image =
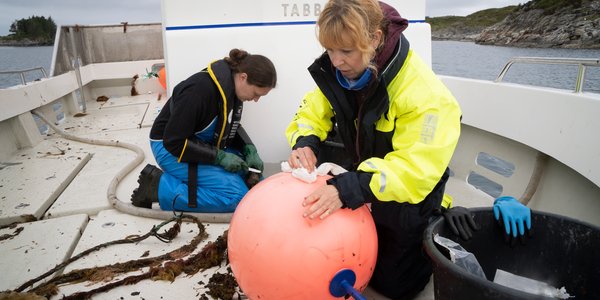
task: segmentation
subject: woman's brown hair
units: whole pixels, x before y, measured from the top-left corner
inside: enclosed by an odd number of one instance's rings
[[[246,73],[248,76],[247,80],[249,84],[259,87],[264,88],[264,87],[273,88],[276,86],[277,76],[275,68],[272,62],[267,57],[260,55],[252,54],[240,49],[233,49],[229,52],[229,56],[224,58],[234,73]]]

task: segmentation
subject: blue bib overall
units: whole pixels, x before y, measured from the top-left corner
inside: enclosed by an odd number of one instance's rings
[[[164,173],[160,179],[158,195],[161,210],[168,210],[187,211],[207,213],[218,213],[233,212],[241,200],[248,191],[247,187],[241,174],[229,172],[219,166],[211,164],[198,164],[197,171],[197,208],[188,208],[188,163],[178,162],[178,158],[172,155],[164,146],[162,140],[151,140],[150,143],[152,151],[157,162]],[[207,128],[195,134],[197,138],[208,143],[213,143],[216,118]],[[239,151],[230,148],[224,150],[240,156]]]

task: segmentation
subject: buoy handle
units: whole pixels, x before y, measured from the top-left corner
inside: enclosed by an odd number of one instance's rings
[[[352,270],[348,269],[343,269],[337,273],[332,279],[329,286],[330,294],[336,297],[342,297],[346,295],[351,295],[354,299],[359,300],[366,300],[366,298],[359,293],[353,286],[356,281],[356,275]]]
[[[354,287],[345,280],[344,279],[341,283],[342,287],[343,287],[347,294],[351,295],[354,299],[359,300],[366,300],[366,298],[359,293]]]

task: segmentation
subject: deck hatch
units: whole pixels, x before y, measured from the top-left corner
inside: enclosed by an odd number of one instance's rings
[[[495,198],[496,198],[502,195],[503,190],[503,186],[491,180],[486,177],[475,172],[471,171],[467,179],[467,182],[476,188]]]
[[[505,177],[511,177],[514,173],[515,169],[515,165],[512,163],[490,154],[484,152],[480,152],[477,157],[477,164],[487,169]]]

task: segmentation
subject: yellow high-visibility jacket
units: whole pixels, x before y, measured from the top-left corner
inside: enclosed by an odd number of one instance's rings
[[[286,130],[286,136],[292,149],[298,147],[297,142],[303,138],[313,136],[323,143],[334,128],[335,121],[339,136],[349,157],[355,162],[354,172],[371,174],[369,185],[371,193],[379,200],[415,204],[421,202],[436,186],[447,168],[456,146],[460,133],[461,109],[451,93],[426,64],[411,50],[399,48],[386,67],[377,77],[377,87],[367,95],[360,110],[351,100],[350,91],[344,90],[336,80],[334,71],[326,52],[308,68],[318,87],[305,95],[299,109]],[[445,194],[442,206],[448,208],[451,204],[451,198]]]

